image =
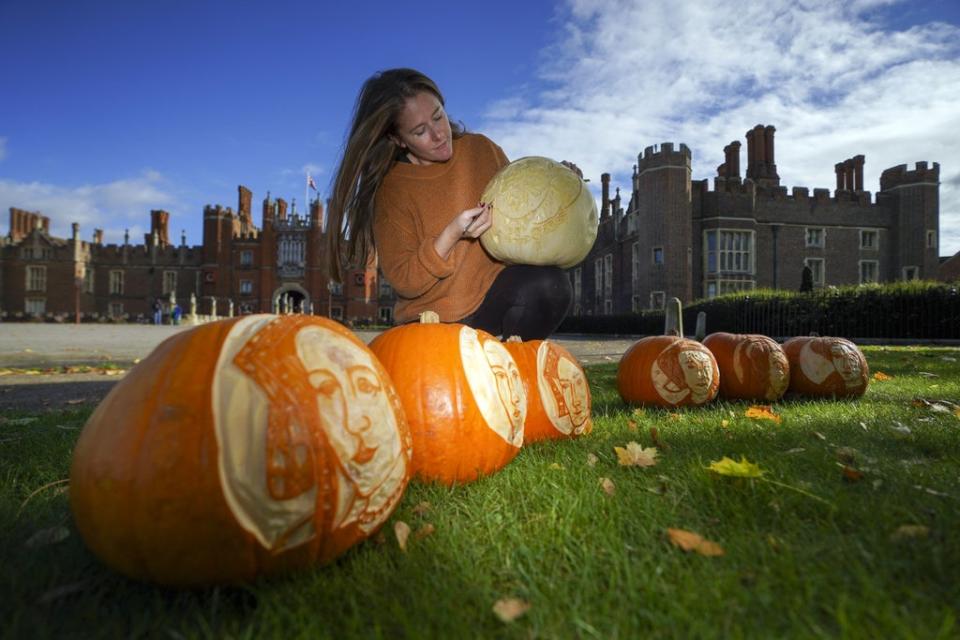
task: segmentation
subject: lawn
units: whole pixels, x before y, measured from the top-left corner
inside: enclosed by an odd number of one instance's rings
[[[133,582],[110,571],[86,550],[71,523],[66,484],[72,448],[89,412],[0,415],[0,638],[64,637],[545,638],[734,637],[957,638],[960,632],[960,457],[960,351],[956,348],[864,348],[872,372],[884,372],[890,379],[873,380],[866,396],[858,401],[783,401],[772,408],[781,421],[746,417],[747,403],[715,403],[708,408],[677,411],[635,410],[622,404],[614,388],[615,364],[587,367],[593,395],[594,432],[580,440],[530,445],[501,473],[470,485],[451,488],[413,484],[379,536],[353,549],[334,564],[243,586],[178,592]],[[655,466],[620,466],[615,449],[632,441],[658,449]],[[672,545],[667,529],[689,530],[716,544],[722,555],[704,555]],[[760,478],[725,477],[706,468],[724,456],[757,464],[764,473]],[[510,622],[493,613],[498,600],[527,609]],[[404,552],[393,533],[400,520],[413,529]]]

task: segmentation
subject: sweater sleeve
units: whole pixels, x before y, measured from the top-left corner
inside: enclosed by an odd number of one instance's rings
[[[392,215],[377,215],[374,224],[374,240],[377,247],[381,268],[387,280],[400,296],[406,298],[415,298],[421,296],[434,286],[438,281],[451,275],[455,268],[454,252],[445,260],[439,256],[434,248],[435,237],[420,237],[411,219],[409,227],[403,223],[402,216]],[[381,201],[378,207],[393,207],[392,203]]]

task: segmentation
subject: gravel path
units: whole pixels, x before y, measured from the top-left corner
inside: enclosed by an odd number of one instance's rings
[[[186,326],[121,325],[2,323],[0,327],[0,412],[19,412],[58,411],[95,406],[137,361],[145,357],[164,339],[190,328]],[[636,337],[608,338],[574,335],[558,335],[553,339],[565,347],[585,364],[616,362]],[[84,365],[96,366],[95,372],[63,373],[65,367],[77,368]],[[368,344],[379,332],[357,331],[358,337]]]

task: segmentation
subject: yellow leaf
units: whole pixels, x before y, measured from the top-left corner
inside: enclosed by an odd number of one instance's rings
[[[605,477],[601,477],[599,480],[599,484],[605,493],[610,496],[614,495],[616,490],[613,481]]]
[[[394,525],[394,530],[398,545],[402,552],[406,552],[407,541],[411,532],[411,529],[407,523],[398,520]]]
[[[672,412],[668,414],[670,419],[674,421],[681,421],[685,418],[684,414],[679,413],[675,412]]]
[[[431,523],[427,523],[420,527],[414,535],[415,539],[419,540],[429,536],[433,534],[436,530],[435,526]]]
[[[591,467],[594,467],[597,463],[599,459],[596,455],[592,453],[588,453],[587,458],[587,465]]]
[[[494,604],[492,609],[494,614],[504,623],[510,623],[527,612],[531,606],[530,602],[517,598],[502,598]]]
[[[892,379],[893,376],[888,375],[881,371],[876,371],[873,375],[873,380],[878,382]]]
[[[725,554],[724,549],[718,543],[705,539],[696,533],[680,529],[667,528],[667,531],[670,542],[675,546],[683,550],[688,552],[692,551],[704,556],[721,556]]]
[[[897,542],[908,539],[927,538],[930,531],[928,527],[921,525],[903,525],[891,534],[890,539],[893,542]]]
[[[657,464],[656,457],[658,452],[655,447],[648,448],[644,448],[635,441],[630,441],[625,448],[623,447],[614,447],[618,459],[618,463],[623,466],[633,466],[648,467]]]
[[[752,419],[760,420],[760,419],[773,421],[779,424],[782,420],[781,417],[774,413],[771,406],[767,405],[755,405],[748,408],[745,413],[745,416]]]
[[[564,470],[565,468],[564,466],[558,463],[554,462],[549,465],[549,468],[553,470]]]
[[[737,477],[746,477],[750,478],[759,477],[764,473],[757,464],[749,462],[743,455],[739,463],[728,457],[724,456],[720,461],[714,461],[706,468],[721,475]]]
[[[724,428],[728,428],[729,424],[729,420],[725,419],[722,419],[721,422],[721,427]]]

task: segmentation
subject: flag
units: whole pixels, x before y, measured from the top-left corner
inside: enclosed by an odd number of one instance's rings
[[[315,191],[319,191],[318,190],[312,177],[308,172],[307,177],[307,186]]]

